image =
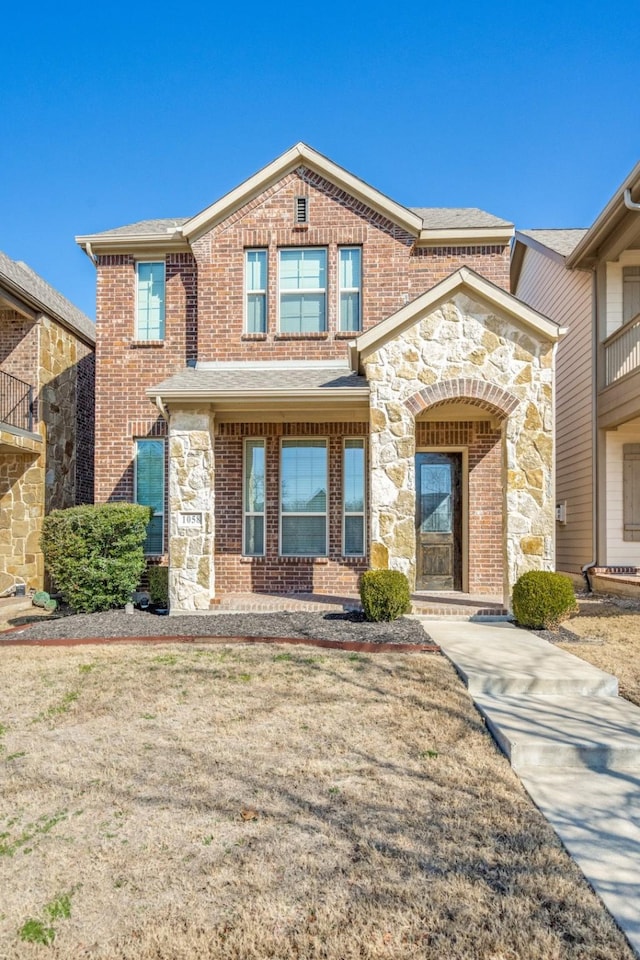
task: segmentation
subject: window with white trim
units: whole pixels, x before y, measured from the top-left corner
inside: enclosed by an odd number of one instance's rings
[[[267,249],[246,249],[245,254],[245,280],[246,302],[246,333],[266,333],[267,326]]]
[[[640,266],[624,266],[622,271],[623,275],[623,323],[626,323],[640,314]]]
[[[327,488],[327,441],[314,439],[283,439],[281,445],[280,496],[281,554],[285,556],[327,556]]]
[[[343,332],[358,332],[361,328],[361,247],[340,247],[339,252],[339,330]]]
[[[137,261],[136,266],[136,340],[163,340],[165,336],[165,261]]]
[[[136,443],[134,466],[135,477],[134,490],[136,503],[153,508],[153,514],[147,529],[147,535],[143,552],[148,555],[161,555],[164,551],[164,508],[165,486],[165,444],[163,440],[155,439],[138,439]]]
[[[293,249],[280,249],[279,254],[279,329],[281,333],[314,333],[327,331],[326,294],[327,249],[302,247]]]
[[[360,438],[354,439],[344,439],[343,458],[343,556],[365,556],[365,440]]]
[[[243,495],[244,511],[243,554],[247,556],[263,556],[265,552],[265,441],[261,439],[247,439],[244,444]]]

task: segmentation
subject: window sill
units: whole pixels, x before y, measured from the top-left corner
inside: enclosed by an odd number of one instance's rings
[[[274,335],[274,340],[326,340],[329,336],[328,332],[324,331],[324,332],[290,333],[278,333]]]
[[[241,340],[246,341],[267,341],[267,332],[262,332],[260,333],[245,333],[241,335]]]
[[[129,348],[132,349],[165,348],[165,340],[135,340],[130,343]]]
[[[352,340],[357,338],[362,332],[362,330],[355,330],[353,331],[336,331],[334,335],[335,339],[344,340]]]

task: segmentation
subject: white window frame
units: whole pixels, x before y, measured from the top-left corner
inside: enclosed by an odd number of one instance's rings
[[[365,437],[359,436],[355,437],[344,437],[342,447],[342,557],[359,558],[366,557],[367,553],[367,459],[367,442]],[[346,458],[345,454],[347,441],[355,441],[356,439],[362,443],[363,457],[363,511],[346,511],[346,477],[345,466]],[[362,516],[363,522],[363,538],[362,553],[346,553],[346,520],[347,516]]]
[[[242,506],[243,510],[242,533],[242,555],[248,557],[260,557],[266,555],[266,549],[267,531],[266,522],[267,512],[266,508],[267,458],[267,449],[266,438],[258,437],[245,437],[243,443],[242,476]],[[264,452],[264,481],[265,485],[264,498],[264,508],[262,512],[247,510],[246,472],[247,454],[247,447],[249,442],[254,443],[261,442]],[[246,520],[251,517],[263,517],[263,549],[262,553],[248,553],[245,551],[246,541]]]
[[[352,333],[356,334],[362,332],[362,285],[363,281],[362,252],[362,246],[350,244],[338,246],[337,263],[337,328],[340,333]],[[340,278],[340,255],[343,250],[358,250],[360,254],[360,287],[341,287]],[[348,329],[342,326],[341,297],[343,293],[358,293],[358,326],[354,329]]]
[[[142,342],[164,342],[166,338],[166,259],[141,259],[135,261],[135,340]],[[163,268],[163,284],[164,290],[162,324],[161,326],[162,336],[155,338],[151,338],[141,335],[139,324],[139,288],[140,284],[139,275],[139,267],[145,264],[161,264]]]
[[[133,464],[134,468],[133,485],[133,502],[138,504],[137,494],[138,452],[138,444],[151,441],[161,443],[163,450],[163,454],[162,461],[163,465],[162,478],[162,512],[154,510],[154,517],[160,516],[162,519],[161,529],[162,533],[162,544],[160,552],[145,552],[144,556],[153,557],[160,557],[164,555],[166,546],[165,541],[165,511],[166,489],[166,461],[167,447],[165,438],[159,437],[139,437],[134,440],[134,449]],[[141,505],[148,506],[146,503]]]
[[[329,479],[330,467],[329,461],[330,453],[330,444],[328,438],[319,436],[299,437],[286,436],[280,438],[279,462],[278,495],[279,541],[278,545],[279,555],[283,557],[314,558],[325,558],[329,556],[330,550],[329,533],[330,499]],[[325,516],[325,552],[321,554],[310,553],[306,554],[294,554],[284,553],[282,547],[282,520],[284,511],[282,509],[282,453],[285,441],[290,443],[292,442],[303,443],[307,441],[321,441],[325,444],[326,460],[326,511],[322,513],[318,512],[314,513],[308,512],[300,513],[287,511],[285,515],[289,517],[302,517]]]
[[[324,323],[322,329],[315,331],[307,331],[308,334],[326,334],[328,330],[328,300],[329,256],[328,248],[323,246],[309,246],[278,247],[278,304],[277,308],[278,320],[278,332],[284,336],[290,335],[295,336],[301,334],[294,331],[283,331],[281,325],[281,309],[283,293],[281,286],[281,254],[293,252],[312,252],[319,251],[325,254],[325,286],[321,288],[300,288],[284,291],[284,296],[306,294],[324,294]]]
[[[269,307],[268,300],[269,272],[269,254],[268,247],[252,247],[244,249],[244,330],[246,334],[259,333],[267,333],[268,327],[268,319]],[[266,288],[257,290],[249,290],[247,286],[248,272],[248,255],[251,253],[259,253],[265,253],[266,273]],[[250,331],[248,322],[249,314],[248,306],[250,293],[252,295],[262,295],[264,299],[264,331]]]

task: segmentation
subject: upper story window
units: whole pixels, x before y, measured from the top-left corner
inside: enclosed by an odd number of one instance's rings
[[[627,266],[623,268],[623,324],[640,314],[640,266]]]
[[[140,261],[136,263],[136,339],[143,340],[163,340],[165,335],[165,263],[161,261],[156,262]]]
[[[265,333],[267,329],[267,249],[246,250],[245,257],[246,320],[246,332],[251,333]]]
[[[279,281],[280,333],[313,333],[327,331],[326,294],[326,269],[327,249],[296,248],[279,250]]]
[[[344,247],[339,249],[339,330],[345,332],[358,332],[361,328],[361,247]]]

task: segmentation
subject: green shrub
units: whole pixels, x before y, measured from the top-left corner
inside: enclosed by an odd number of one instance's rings
[[[82,506],[53,512],[44,519],[41,543],[46,566],[60,592],[72,608],[78,612],[96,612],[124,606],[129,600],[139,581],[145,565],[143,549],[147,526],[151,516],[151,509],[140,505],[118,502],[94,506]]]
[[[406,577],[402,572],[391,570],[372,570],[363,573],[360,579],[360,596],[365,616],[367,620],[375,622],[395,620],[404,614],[409,613],[411,609],[411,603],[409,585]]]
[[[169,596],[168,593],[168,567],[164,566],[151,566],[148,568],[149,590],[151,601],[155,606],[162,607],[168,607]]]
[[[578,609],[571,578],[561,574],[544,571],[532,571],[522,575],[514,585],[513,594],[513,613],[519,625],[536,629],[554,629]]]

